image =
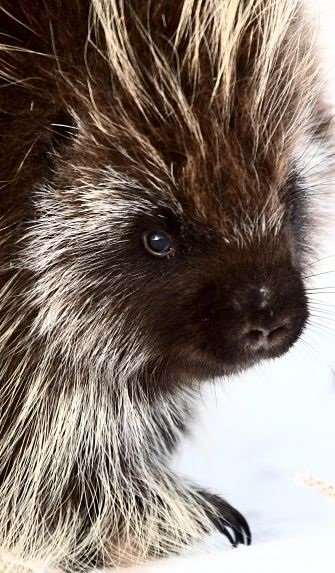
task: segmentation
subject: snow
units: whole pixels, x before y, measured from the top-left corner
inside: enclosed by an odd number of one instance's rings
[[[258,368],[238,378],[219,382],[215,387],[205,388],[200,400],[199,415],[194,424],[192,434],[183,444],[174,461],[174,466],[179,473],[221,494],[248,519],[253,535],[253,546],[231,549],[222,536],[213,536],[204,547],[193,549],[194,554],[128,570],[128,573],[163,572],[172,573],[193,573],[207,570],[213,573],[226,570],[230,573],[246,571],[294,572],[301,568],[305,572],[335,572],[335,504],[316,490],[304,487],[296,478],[305,472],[335,486],[335,364],[334,340],[335,328],[335,229],[327,242],[323,256],[328,256],[310,269],[314,273],[326,272],[317,278],[317,284],[326,286],[324,295],[320,293],[313,295],[317,306],[310,326],[302,338],[286,357]],[[320,43],[328,85],[328,92],[335,104],[335,5],[334,0],[310,0],[316,10],[314,17],[318,23]]]

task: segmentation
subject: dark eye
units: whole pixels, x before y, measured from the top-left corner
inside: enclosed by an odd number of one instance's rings
[[[166,233],[162,231],[152,231],[154,232],[144,233],[143,238],[143,242],[146,249],[152,255],[161,257],[168,256],[173,250],[173,242],[171,237]]]

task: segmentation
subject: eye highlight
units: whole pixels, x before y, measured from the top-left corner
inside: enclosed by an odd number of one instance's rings
[[[167,233],[163,231],[151,231],[153,232],[143,233],[143,243],[146,250],[152,255],[158,257],[166,257],[173,252],[173,242],[171,236]]]

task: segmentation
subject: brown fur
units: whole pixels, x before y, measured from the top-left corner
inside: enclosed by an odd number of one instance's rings
[[[326,118],[321,110],[320,91],[309,27],[296,0],[209,0],[164,2],[108,0],[36,0],[1,1],[0,38],[1,86],[0,92],[1,150],[1,355],[0,546],[23,557],[43,559],[69,570],[97,564],[113,565],[172,553],[216,527],[228,536],[232,527],[236,543],[248,540],[248,528],[243,518],[224,501],[186,485],[166,468],[166,459],[184,428],[190,409],[189,402],[199,381],[239,370],[261,359],[274,357],[286,352],[302,332],[308,313],[301,266],[308,253],[306,234],[312,229],[313,207],[305,190],[309,183],[300,162],[311,140],[325,144]],[[142,234],[159,229],[172,235],[174,255],[158,261],[143,249]],[[251,349],[242,337],[259,331],[260,321],[263,329],[285,328],[276,347]],[[271,293],[271,304],[261,311],[260,287]]]

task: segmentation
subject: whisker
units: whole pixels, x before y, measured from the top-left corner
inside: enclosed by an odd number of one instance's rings
[[[309,293],[331,294],[335,294],[335,290],[329,290],[335,288],[333,287],[325,286],[327,287],[310,287],[306,288],[306,292]]]
[[[307,268],[314,265],[324,261],[330,258],[334,258],[335,260],[335,254],[331,254],[314,260],[308,263],[302,267],[302,271]]]
[[[314,278],[327,274],[335,273],[335,270],[330,270],[328,271],[324,271],[322,272],[309,275],[303,275],[303,278],[306,279]]]
[[[323,310],[325,312],[335,313],[335,302],[332,304],[331,304],[317,300],[312,299],[312,300],[309,301],[309,307],[311,308],[315,308],[321,310]]]
[[[335,327],[335,322],[334,317],[335,313],[329,314],[331,313],[323,312],[319,311],[321,310],[316,310],[316,313],[315,311],[313,312],[312,310],[311,317],[312,319],[317,318],[324,321],[327,323],[334,324]]]
[[[335,328],[332,328],[326,324],[317,321],[313,319],[314,320],[308,320],[307,324],[312,327],[314,327],[316,326],[326,330],[327,331],[328,331],[335,334]]]
[[[323,359],[325,358],[319,354],[316,350],[314,346],[309,342],[311,341],[306,340],[306,333],[301,336],[300,340],[303,345],[308,348],[308,350],[313,354],[311,355],[315,356],[318,363],[322,364],[323,367],[326,362],[326,365],[330,367],[331,366],[327,363],[329,362]]]

